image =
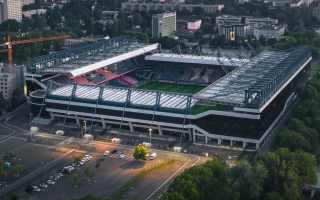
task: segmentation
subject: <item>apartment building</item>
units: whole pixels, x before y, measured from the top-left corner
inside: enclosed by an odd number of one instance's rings
[[[171,13],[166,13],[156,14],[152,16],[152,36],[153,38],[157,38],[169,36],[175,33],[176,31],[176,12],[169,12]]]
[[[23,1],[21,0],[0,0],[0,12],[0,23],[9,19],[11,19],[16,20],[20,22],[22,19],[22,13]]]

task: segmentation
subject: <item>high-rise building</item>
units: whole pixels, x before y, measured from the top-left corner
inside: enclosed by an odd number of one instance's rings
[[[176,12],[172,12],[168,13],[156,14],[152,16],[152,36],[153,38],[157,38],[169,36],[176,32]]]
[[[10,99],[11,95],[12,97],[13,92],[16,87],[16,78],[14,70],[0,63],[0,96],[1,94],[4,99]]]
[[[24,78],[24,67],[22,66],[9,66],[5,64],[1,63],[0,64],[0,96],[7,100],[12,98],[12,96],[15,90],[19,95],[15,97],[21,98],[23,96],[25,79]]]
[[[3,12],[4,8],[4,4],[3,0],[0,0],[0,24],[1,24],[4,18],[4,13]]]
[[[0,0],[0,23],[9,19],[20,21],[22,20],[22,11],[23,1],[21,0]]]

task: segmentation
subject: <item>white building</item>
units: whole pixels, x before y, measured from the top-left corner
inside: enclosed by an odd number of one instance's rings
[[[10,67],[0,64],[0,95],[2,95],[4,99],[8,100],[9,99],[10,99],[16,87],[16,74],[14,69]]]
[[[226,40],[230,40],[233,41],[237,39],[238,38],[246,37],[248,36],[248,32],[249,28],[247,25],[243,24],[224,24],[226,25],[221,25],[219,29],[219,35],[224,35],[226,39]]]
[[[169,36],[175,33],[176,31],[176,12],[170,12],[172,13],[168,13],[156,14],[152,16],[152,36],[153,38],[157,38]]]
[[[0,18],[0,23],[9,19],[11,19],[16,20],[20,22],[22,19],[22,8],[23,4],[22,0],[0,0],[0,7],[1,11]]]
[[[23,5],[28,5],[36,3],[35,2],[35,0],[23,0]]]
[[[48,11],[45,9],[37,9],[33,10],[23,11],[23,16],[27,18],[31,18],[33,15],[42,15],[46,13]]]
[[[260,18],[254,17],[248,16],[250,17],[244,17],[245,21],[244,22],[249,28],[248,33],[249,35],[253,35],[254,29],[265,26],[270,26],[278,24],[278,20],[277,19],[269,18]]]
[[[20,101],[24,94],[25,80],[24,75],[24,71],[25,71],[23,66],[9,66],[5,64],[1,63],[0,64],[0,96],[2,93],[3,98],[7,100],[12,98],[12,96],[15,90],[17,92],[18,96],[16,96]]]
[[[263,35],[267,38],[278,38],[284,34],[285,27],[277,25],[279,20],[270,18],[259,18],[248,16],[240,16],[224,15],[216,17],[216,23],[218,30],[219,35],[223,35],[228,40],[234,40],[238,38],[252,36],[259,38]]]
[[[254,30],[253,34],[255,38],[259,39],[263,37],[263,38],[268,39],[276,39],[278,40],[284,35],[285,31],[285,26],[281,26],[282,25],[278,26],[262,26],[254,29]]]

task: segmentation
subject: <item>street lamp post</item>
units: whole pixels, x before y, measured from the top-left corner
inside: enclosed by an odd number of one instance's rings
[[[82,121],[84,122],[84,134],[83,135],[87,134],[86,133],[87,126],[86,121],[87,120]]]
[[[152,128],[147,129],[149,130],[149,142],[151,146],[151,141],[152,137],[151,139],[152,135],[152,130],[153,132]]]

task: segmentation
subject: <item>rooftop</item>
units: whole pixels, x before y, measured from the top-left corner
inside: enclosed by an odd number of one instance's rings
[[[305,66],[304,65],[310,61],[311,57],[310,51],[306,48],[297,48],[297,49],[285,51],[265,51],[255,57],[248,63],[234,70],[199,92],[195,96],[196,98],[207,99],[217,102],[233,104],[242,107],[260,108],[265,103],[277,92],[278,92],[282,85],[287,84],[288,80],[297,74],[295,73]]]
[[[182,63],[197,64],[215,65],[222,66],[227,66],[238,67],[243,65],[244,64],[249,62],[249,59],[241,58],[242,59],[237,58],[223,57],[203,56],[192,55],[182,54],[175,54],[161,53],[157,53],[155,54],[149,55],[145,57],[145,60],[155,61],[174,62]]]
[[[152,108],[157,106],[158,107],[166,109],[183,110],[193,106],[198,100],[192,99],[192,101],[190,96],[172,93],[164,93],[152,91],[145,90],[131,89],[126,88],[104,87],[89,86],[73,85],[67,85],[54,90],[49,92],[49,96],[53,96],[65,98],[68,98],[72,97],[86,101],[87,100],[96,102],[100,102],[118,104],[123,104],[127,103],[127,105],[137,106],[148,107]]]
[[[159,44],[154,44],[148,45],[123,37],[115,37],[117,38],[99,40],[90,44],[86,44],[76,48],[67,49],[47,55],[34,58],[31,63],[29,67],[33,72],[40,73],[66,73],[70,74],[75,77],[76,76],[82,75],[101,68],[110,65],[147,53],[157,49]]]

